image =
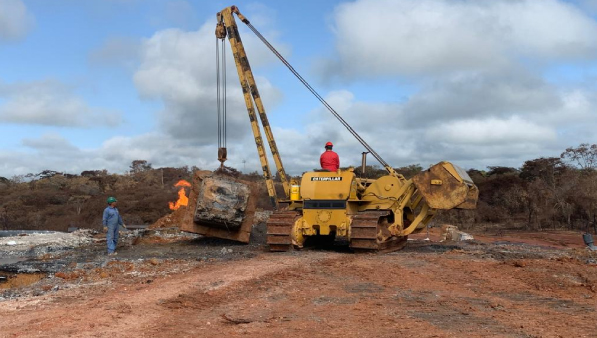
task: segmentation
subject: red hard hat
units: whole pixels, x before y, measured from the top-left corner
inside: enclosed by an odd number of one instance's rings
[[[325,145],[326,147],[329,146],[333,146],[332,142],[327,142]]]

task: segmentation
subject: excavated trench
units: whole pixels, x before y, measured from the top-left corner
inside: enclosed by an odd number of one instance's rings
[[[40,294],[60,288],[74,280],[98,277],[105,270],[111,270],[113,266],[132,266],[134,272],[137,268],[144,269],[148,266],[179,263],[192,265],[204,261],[223,261],[249,258],[264,250],[265,238],[265,223],[253,228],[253,242],[249,245],[218,238],[208,238],[195,234],[182,232],[176,227],[154,229],[122,230],[117,250],[118,256],[106,256],[105,234],[89,232],[81,239],[75,236],[75,240],[61,238],[49,244],[43,243],[32,235],[0,238],[0,300],[35,294]],[[26,238],[31,240],[28,244],[24,244]],[[7,245],[8,242],[18,242],[15,244]]]
[[[92,242],[90,231],[84,231],[74,234],[52,231],[11,230],[7,231],[0,231],[0,290],[4,291],[23,287],[33,284],[58,271],[65,268],[69,263],[69,257],[76,256],[71,253],[76,248]]]
[[[30,257],[0,257],[0,290],[27,286],[39,281],[46,276],[46,273],[38,272],[36,273],[20,272],[19,265],[30,260]]]
[[[5,289],[9,289],[23,287],[28,286],[37,282],[46,277],[46,273],[12,273],[4,272],[0,271],[0,290]]]

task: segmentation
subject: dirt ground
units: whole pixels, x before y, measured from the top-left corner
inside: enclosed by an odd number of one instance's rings
[[[351,253],[341,249],[312,248],[286,253],[270,253],[265,251],[263,229],[255,231],[253,244],[241,245],[221,240],[180,236],[173,230],[164,229],[151,232],[123,243],[116,258],[106,258],[101,238],[94,244],[71,253],[27,263],[53,267],[52,262],[62,262],[57,269],[36,283],[4,291],[0,300],[0,337],[361,337],[597,337],[597,254],[584,248],[579,233],[558,231],[529,233],[474,233],[475,241],[439,243],[439,230],[414,236],[403,251],[383,254]]]

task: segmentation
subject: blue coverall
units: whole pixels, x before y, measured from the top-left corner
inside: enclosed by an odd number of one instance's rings
[[[107,245],[108,253],[113,253],[116,249],[119,233],[119,226],[123,225],[123,221],[119,213],[117,208],[109,206],[104,210],[102,220],[103,226],[108,228],[106,237],[107,241]]]

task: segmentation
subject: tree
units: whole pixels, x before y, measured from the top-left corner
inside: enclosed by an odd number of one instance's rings
[[[594,222],[597,217],[597,171],[593,171],[591,172],[585,172],[579,179],[579,181],[575,190],[574,199],[574,204],[579,208],[578,213],[585,216],[584,219],[584,223]],[[593,224],[595,228],[597,234],[597,224]]]
[[[259,181],[263,180],[263,175],[257,171],[253,171],[247,174],[242,174],[242,179],[249,181]]]
[[[589,171],[597,169],[597,144],[588,145],[588,143],[584,143],[575,148],[569,147],[561,154],[561,158],[565,160],[576,163],[582,170]]]
[[[478,184],[478,183],[483,181],[486,178],[487,174],[485,171],[481,171],[476,169],[469,169],[468,171],[467,169],[467,174],[470,176],[474,183]]]
[[[13,175],[10,179],[9,181],[13,184],[17,184],[24,183],[29,176],[27,175],[34,175],[32,174],[22,175],[22,174],[20,175]]]
[[[407,166],[396,168],[395,167],[395,171],[403,175],[406,179],[410,179],[411,178],[422,171],[423,167],[419,164],[412,164]]]
[[[152,169],[152,165],[145,160],[135,160],[131,162],[130,168],[131,174],[136,174]]]
[[[542,158],[526,161],[520,171],[520,178],[526,181],[531,182],[539,178],[546,182],[549,186],[554,186],[555,184],[556,177],[564,173],[568,168],[565,163],[563,163],[561,159],[556,157],[550,157],[548,158]]]
[[[487,174],[488,176],[499,175],[514,174],[519,172],[516,168],[499,166],[488,166],[489,171]]]
[[[530,183],[527,188],[528,194],[528,199],[529,223],[539,227],[541,223],[552,222],[557,218],[564,219],[567,225],[571,226],[571,218],[573,214],[574,208],[571,201],[575,194],[574,190],[577,184],[577,174],[559,158],[555,157],[542,158],[526,161],[521,169],[520,178]]]
[[[8,230],[10,226],[10,219],[7,211],[7,207],[5,205],[0,212],[0,224],[2,225],[2,229],[4,230]]]
[[[90,197],[91,196],[80,195],[76,195],[78,196],[73,196],[69,199],[68,203],[74,205],[76,215],[80,215],[82,210],[85,203]]]
[[[363,167],[359,166],[354,169],[355,176],[359,177],[375,179],[388,174],[385,168],[381,168],[380,166],[376,165],[366,165],[365,171],[364,175],[362,172],[362,168]],[[340,168],[343,169],[345,168]]]
[[[107,170],[103,169],[105,170],[86,170],[81,172],[80,176],[87,177],[98,177],[103,175],[103,176],[107,175]]]
[[[39,179],[50,178],[56,175],[62,175],[63,173],[51,170],[43,170],[43,171],[39,173],[36,175]]]

